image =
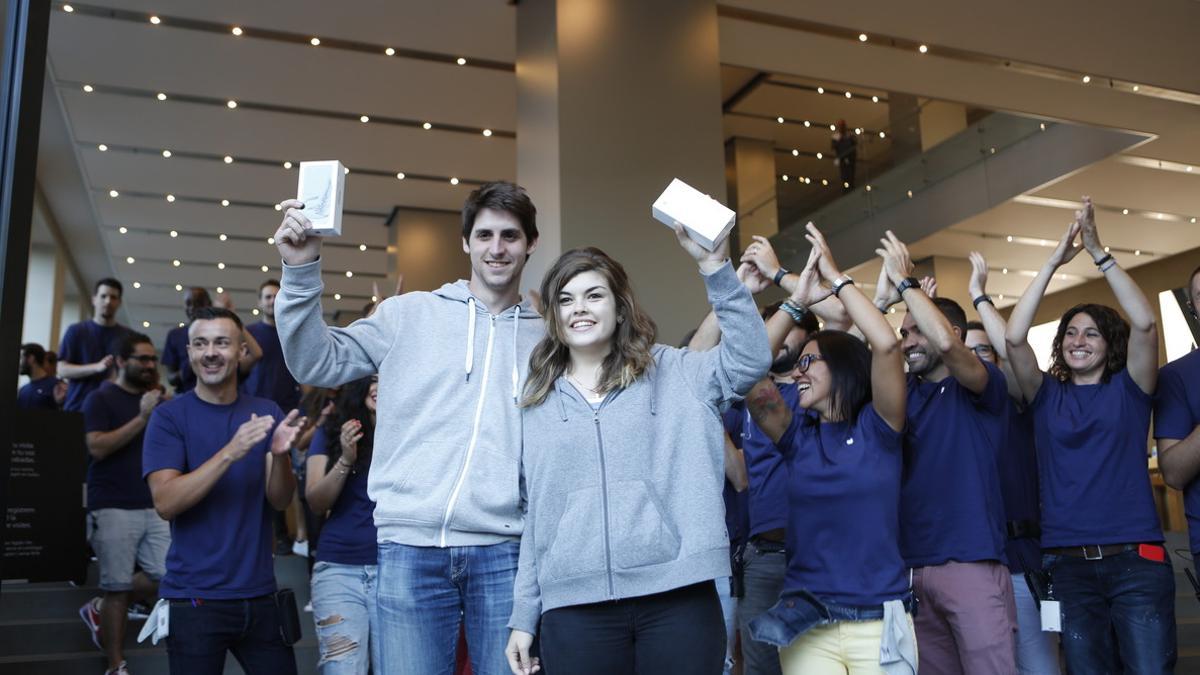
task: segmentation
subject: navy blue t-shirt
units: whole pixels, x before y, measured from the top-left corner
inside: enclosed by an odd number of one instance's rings
[[[285,363],[276,327],[263,322],[247,325],[247,329],[261,346],[262,356],[242,383],[242,391],[253,396],[274,401],[286,412],[298,407],[300,396],[300,389]]]
[[[187,353],[188,339],[188,329],[185,325],[173,329],[168,332],[165,345],[162,354],[162,363],[170,369],[178,370],[181,383],[176,390],[177,395],[191,390],[195,387],[196,379],[195,375],[191,368]]]
[[[271,434],[242,458],[228,467],[211,491],[198,503],[171,521],[172,540],[167,557],[167,573],[160,583],[160,597],[172,599],[245,599],[273,593],[276,587],[272,559],[271,509],[266,499],[266,460]],[[240,426],[254,415],[284,418],[276,403],[244,395],[229,405],[216,405],[202,401],[193,390],[156,407],[144,436],[143,475],[169,468],[188,474],[218,453],[233,437]]]
[[[1027,526],[1034,526],[1039,523],[1040,515],[1037,458],[1032,413],[1009,397],[1007,409],[1007,434],[997,459],[1001,491],[1005,507],[1005,516],[1008,521],[1018,521]],[[1026,571],[1025,564],[1040,570],[1041,547],[1039,537],[1024,537],[1017,539],[1008,538],[1005,551],[1011,573],[1022,573]]]
[[[749,535],[749,489],[737,492],[727,479],[723,488],[723,497],[726,513],[726,525],[731,547],[737,547],[747,542]],[[737,402],[722,414],[723,425],[735,447],[741,449],[742,441],[742,426],[744,419],[744,402]]]
[[[988,382],[979,396],[949,377],[937,383],[909,375],[907,406],[908,427],[904,441],[904,475],[901,504],[901,551],[909,567],[940,565],[952,560],[962,562],[1003,559],[1006,536],[1004,509],[996,462],[999,440],[1004,438],[1008,395],[1005,377],[995,366],[987,362]]]
[[[123,325],[103,326],[91,319],[70,325],[64,335],[60,345],[59,359],[72,364],[83,365],[97,362],[109,355],[114,356],[114,365],[108,372],[68,380],[68,391],[62,409],[69,411],[81,411],[87,394],[99,388],[100,384],[107,380],[115,368],[115,359],[122,339],[130,330]]]
[[[871,607],[901,597],[909,590],[909,576],[899,548],[899,513],[903,449],[902,434],[892,429],[868,403],[854,422],[822,423],[815,416],[795,415],[778,444],[785,458],[787,470],[788,502],[787,546],[790,553],[783,593],[805,590],[828,602]]]
[[[1044,372],[1042,385],[1031,405],[1035,418],[1042,505],[1042,545],[1046,548],[1164,541],[1152,493],[1147,460],[1147,444],[1153,399],[1139,388],[1123,368],[1106,383],[1083,385],[1061,382]]]
[[[742,446],[748,473],[749,491],[750,538],[772,530],[786,528],[788,520],[787,482],[781,454],[767,435],[753,421],[748,410],[743,409]],[[782,397],[789,409],[796,413],[799,397],[795,383],[776,384]]]
[[[316,556],[317,561],[349,565],[377,565],[377,532],[373,518],[375,503],[368,498],[367,489],[369,462],[356,461],[354,472],[346,478],[341,492],[330,510],[328,518],[321,529]],[[328,436],[323,427],[318,427],[312,437],[307,456],[328,456]],[[309,481],[321,480],[321,476],[310,476]],[[326,467],[331,471],[338,471],[341,467]]]
[[[59,380],[56,376],[47,376],[40,379],[30,381],[19,389],[17,400],[17,407],[21,409],[48,409],[57,410],[58,406],[54,399],[54,390]]]
[[[1154,413],[1155,425],[1155,438],[1181,440],[1187,438],[1200,424],[1200,350],[1197,350],[1166,365],[1160,370],[1157,393],[1157,402]],[[1190,546],[1194,555],[1200,555],[1200,479],[1194,479],[1185,487],[1185,510],[1189,525]]]
[[[89,458],[87,473],[87,506],[89,510],[108,508],[129,509],[142,509],[153,508],[152,496],[142,474],[143,429],[129,443],[102,459]],[[87,396],[83,405],[85,432],[110,432],[120,427],[139,415],[142,393],[129,393],[113,382],[104,382],[98,389]]]

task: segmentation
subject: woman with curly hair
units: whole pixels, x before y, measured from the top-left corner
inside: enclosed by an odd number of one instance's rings
[[[532,352],[523,401],[522,473],[527,501],[506,653],[513,673],[528,674],[541,668],[528,652],[540,625],[541,655],[550,673],[682,673],[719,675],[726,650],[724,620],[714,580],[730,576],[729,543],[723,518],[724,437],[720,411],[747,392],[767,371],[772,361],[766,331],[752,297],[729,264],[726,242],[710,253],[675,228],[680,244],[697,262],[724,338],[716,348],[701,353],[655,344],[655,324],[638,305],[623,266],[596,248],[573,249],[560,256],[540,284],[547,335]]]
[[[312,573],[312,601],[320,654],[319,668],[323,674],[366,675],[370,666],[379,673],[381,642],[376,604],[377,555],[376,530],[373,519],[374,504],[367,495],[367,482],[372,452],[379,378],[374,375],[350,382],[343,386],[325,423],[316,429],[308,449],[306,495],[309,506],[317,514],[329,513],[323,526]]]
[[[1042,508],[1041,525],[1044,569],[1051,575],[1051,597],[1061,602],[1063,646],[1069,673],[1123,672],[1159,673],[1172,672],[1177,654],[1174,608],[1174,578],[1151,490],[1147,466],[1146,445],[1157,378],[1158,337],[1154,309],[1137,285],[1100,243],[1091,199],[1086,197],[1081,211],[1012,312],[1006,336],[1009,358],[1022,393],[1034,414]],[[1066,311],[1058,326],[1049,373],[1041,372],[1027,336],[1038,307],[1053,274],[1082,250],[1086,248],[1131,322],[1127,322],[1112,308],[1097,304],[1081,304]]]

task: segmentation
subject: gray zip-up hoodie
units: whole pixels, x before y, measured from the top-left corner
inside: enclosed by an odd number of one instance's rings
[[[705,278],[708,297],[715,310],[723,337],[718,347],[702,353],[655,345],[653,366],[630,387],[610,393],[596,410],[562,377],[542,404],[525,410],[522,466],[527,490],[526,526],[522,537],[510,627],[535,634],[541,613],[555,608],[651,594],[730,575],[729,546],[722,499],[724,435],[719,411],[751,389],[767,372],[772,360],[764,324],[750,295],[728,264]]]
[[[382,300],[374,314],[345,328],[326,327],[319,302],[323,286],[318,261],[300,266],[285,266],[274,311],[286,364],[298,381],[327,388],[378,372],[377,424],[367,493],[376,504],[374,515],[379,541],[438,547],[494,544],[519,537],[523,525],[520,486],[521,422],[517,403],[528,367],[529,354],[544,334],[543,320],[526,302],[494,315],[471,294],[465,281],[448,284],[433,292],[413,292]]]

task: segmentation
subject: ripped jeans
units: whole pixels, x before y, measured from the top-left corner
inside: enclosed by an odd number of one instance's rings
[[[381,672],[380,657],[381,640],[376,601],[377,565],[348,565],[326,562],[316,562],[312,575],[312,594],[313,614],[319,645],[320,660],[318,666],[322,675],[366,675],[371,664],[375,673]]]

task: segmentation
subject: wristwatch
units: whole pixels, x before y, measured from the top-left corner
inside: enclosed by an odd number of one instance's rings
[[[910,276],[902,280],[897,286],[898,295],[903,296],[904,292],[912,288],[920,288],[920,283],[918,279]]]

